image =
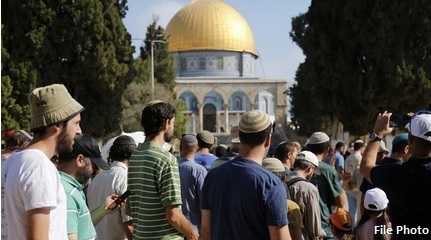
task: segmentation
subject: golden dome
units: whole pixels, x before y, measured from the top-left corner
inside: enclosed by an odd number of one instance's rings
[[[180,10],[176,14],[171,20],[168,25],[166,31],[168,38],[169,44],[168,48],[170,52],[194,51],[199,50],[215,50],[247,52],[257,56],[253,34],[246,20],[233,8],[225,3],[221,0],[195,0]]]

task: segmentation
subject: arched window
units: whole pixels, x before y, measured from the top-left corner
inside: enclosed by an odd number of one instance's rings
[[[244,92],[240,91],[235,91],[231,96],[229,100],[229,110],[232,111],[247,111],[249,108],[249,103],[247,95]]]
[[[197,99],[195,95],[191,92],[190,91],[186,91],[181,94],[179,98],[185,102],[186,106],[186,110],[189,111],[196,112],[197,110]]]
[[[207,93],[204,99],[204,105],[208,103],[210,103],[216,106],[217,111],[220,111],[224,109],[224,101],[222,95],[215,91],[210,91],[212,92]]]
[[[270,115],[274,115],[274,102],[272,93],[269,92],[265,90],[258,92],[257,96],[256,97],[256,101],[257,109],[266,113]]]

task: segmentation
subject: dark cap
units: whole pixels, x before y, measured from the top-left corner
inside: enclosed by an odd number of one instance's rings
[[[114,140],[113,145],[113,146],[120,145],[134,145],[136,146],[135,140],[131,137],[126,135],[122,135],[118,137]]]
[[[122,161],[130,159],[132,153],[136,150],[137,146],[135,141],[132,137],[125,135],[121,135],[115,139],[110,149],[109,154],[109,160],[112,161]]]
[[[98,144],[96,140],[92,137],[87,135],[84,135],[75,140],[75,143],[73,149],[73,155],[77,156],[75,155],[81,154],[91,159],[92,162],[99,168],[104,170],[108,170],[110,168],[108,162],[102,158],[100,149]]]
[[[181,139],[181,145],[190,147],[198,144],[198,142],[196,136],[192,134],[184,134]]]

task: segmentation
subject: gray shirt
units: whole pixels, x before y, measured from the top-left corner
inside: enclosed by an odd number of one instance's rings
[[[303,226],[304,224],[303,234],[305,239],[318,239],[319,237],[324,235],[321,225],[320,209],[319,202],[319,193],[317,188],[311,183],[307,181],[299,181],[289,186],[289,192],[291,200],[295,202],[300,206],[301,212],[303,216]],[[289,180],[300,177],[294,170],[289,176]]]
[[[200,228],[201,213],[200,212],[200,204],[202,193],[202,188],[207,172],[205,168],[197,163],[193,160],[181,159],[179,167],[181,186],[182,208],[183,213],[186,217],[195,227]]]

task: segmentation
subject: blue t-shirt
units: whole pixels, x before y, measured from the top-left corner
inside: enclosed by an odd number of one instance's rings
[[[344,164],[345,160],[343,155],[340,152],[336,151],[335,157],[336,159],[335,166],[337,170],[341,169],[344,170]]]
[[[201,208],[211,211],[210,217],[211,239],[216,240],[241,239],[254,240],[270,239],[268,225],[277,226],[283,226],[288,224],[287,214],[286,191],[282,182],[277,176],[266,170],[256,162],[238,157],[210,171],[207,176],[204,183]]]
[[[208,154],[196,154],[195,157],[195,161],[199,164],[205,167],[207,170],[210,169],[213,163],[217,158],[216,156],[210,153]]]
[[[200,205],[202,192],[202,188],[207,171],[204,167],[198,164],[193,160],[182,159],[179,165],[179,169],[181,185],[182,207],[182,212],[191,223],[198,228],[200,228],[201,214],[200,209]]]

